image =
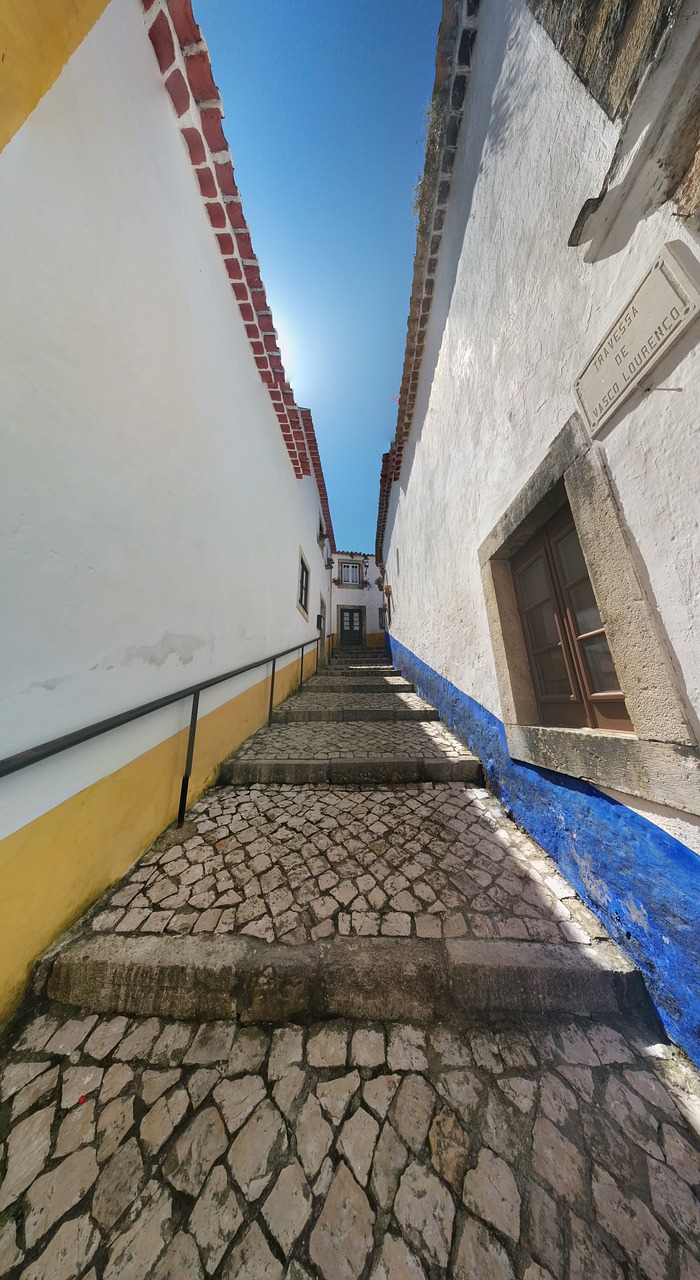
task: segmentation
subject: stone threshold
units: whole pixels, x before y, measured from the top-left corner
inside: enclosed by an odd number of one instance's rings
[[[437,1018],[459,1022],[477,1015],[590,1015],[614,1014],[649,1004],[641,974],[619,948],[609,941],[591,946],[496,941],[336,938],[293,947],[242,937],[112,937],[76,938],[37,965],[33,989],[54,1001],[98,1013],[166,1017],[207,1021],[237,1017],[243,1023],[342,1018],[429,1023]]]
[[[219,767],[218,785],[291,784],[377,785],[428,782],[482,782],[482,770],[480,760],[466,753],[463,757],[456,759],[422,758],[379,758],[315,760],[293,759],[274,760],[229,758]]]

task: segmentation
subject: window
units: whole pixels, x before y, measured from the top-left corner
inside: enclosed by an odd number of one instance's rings
[[[309,583],[310,572],[307,564],[302,554],[300,553],[299,590],[298,591],[298,606],[305,615],[308,616],[308,605]]]
[[[379,608],[378,614],[379,630],[386,630],[386,608]]]
[[[356,563],[341,563],[341,583],[345,585],[360,585],[360,566]]]
[[[570,508],[566,505],[510,560],[517,600],[541,723],[545,725],[578,728],[584,727],[632,732],[632,726],[619,683]]]

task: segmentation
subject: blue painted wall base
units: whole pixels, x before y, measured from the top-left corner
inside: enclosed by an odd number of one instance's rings
[[[415,684],[420,694],[437,708],[442,719],[481,760],[488,785],[518,825],[528,832],[548,853],[610,933],[640,967],[670,1037],[700,1066],[700,858],[690,849],[635,813],[582,781],[513,760],[509,755],[503,723],[389,636],[393,664]]]

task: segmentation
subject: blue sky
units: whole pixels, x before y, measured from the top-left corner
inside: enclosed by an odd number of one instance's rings
[[[214,74],[226,107],[225,128],[252,238],[278,331],[285,366],[298,403],[312,409],[339,549],[374,550],[380,459],[394,434],[408,312],[415,245],[412,197],[423,161],[425,116],[432,89],[441,0],[211,0],[195,0],[194,10],[210,50]]]

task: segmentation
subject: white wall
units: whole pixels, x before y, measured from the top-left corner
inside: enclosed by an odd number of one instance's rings
[[[307,625],[296,607],[299,545],[311,567],[310,600],[329,595],[329,579],[317,542],[319,499],[314,479],[296,480],[267,392],[260,381],[241,320],[136,0],[114,0],[40,104],[0,157],[0,420],[3,426],[2,497],[0,504],[2,635],[1,757],[315,636],[316,607]],[[164,739],[187,721],[184,704],[0,783],[0,837]],[[211,710],[266,674],[259,672],[207,694],[201,710]]]
[[[573,382],[665,241],[684,240],[700,258],[697,242],[668,205],[630,225],[590,263],[588,247],[568,248],[567,239],[584,201],[599,192],[619,135],[520,0],[486,0],[482,8],[411,438],[406,447],[400,482],[393,484],[383,553],[393,591],[391,632],[402,643],[495,715],[501,715],[476,549],[536,467],[576,406]],[[700,410],[700,352],[697,325],[654,372],[657,389],[629,400],[602,439],[632,547],[659,613],[691,707],[700,712],[700,629],[697,423]]]

